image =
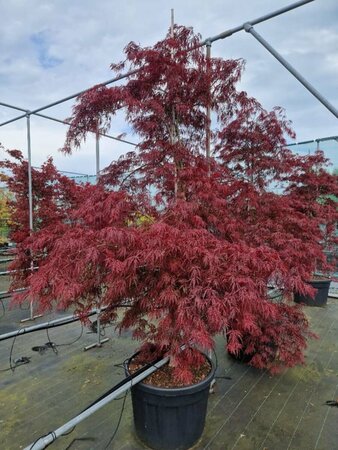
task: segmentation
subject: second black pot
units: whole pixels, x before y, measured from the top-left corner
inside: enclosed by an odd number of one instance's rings
[[[310,306],[325,306],[327,302],[328,296],[331,280],[324,278],[322,279],[309,281],[308,283],[317,290],[314,299],[307,295],[302,295],[295,292],[294,298],[295,303],[301,303]]]

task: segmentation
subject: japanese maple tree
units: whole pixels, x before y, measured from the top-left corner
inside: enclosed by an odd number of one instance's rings
[[[191,380],[191,366],[202,361],[198,348],[211,349],[216,333],[228,334],[228,348],[233,352],[245,351],[256,354],[250,361],[254,365],[272,370],[302,362],[309,330],[307,320],[298,305],[272,303],[268,295],[268,283],[272,281],[288,292],[295,288],[306,289],[304,281],[313,268],[308,264],[306,251],[319,257],[319,221],[313,219],[311,192],[319,174],[313,167],[314,160],[297,157],[285,148],[285,135],[294,135],[281,109],[268,112],[254,99],[236,88],[243,69],[243,60],[207,59],[200,45],[200,37],[187,28],[175,26],[174,33],[150,48],[143,48],[131,42],[125,49],[126,60],[111,67],[118,74],[127,69],[130,73],[125,84],[111,87],[97,86],[79,97],[73,113],[64,151],[69,152],[78,147],[89,132],[108,129],[115,113],[122,109],[132,132],[139,138],[137,149],[124,155],[105,169],[97,186],[87,186],[85,198],[67,209],[67,217],[53,215],[53,227],[42,225],[25,244],[39,261],[39,270],[29,275],[30,291],[27,295],[39,298],[42,308],[54,305],[74,306],[80,315],[94,306],[99,298],[107,320],[117,319],[117,306],[128,305],[119,324],[120,328],[129,328],[152,354],[169,353],[177,377],[185,381]],[[302,242],[301,257],[292,262],[295,242]],[[210,137],[212,154],[205,155],[206,134]],[[327,201],[326,192],[322,191],[320,209]],[[213,113],[210,125],[207,112],[208,106]],[[326,190],[336,188],[331,178]],[[283,187],[281,192],[273,192],[278,183]],[[306,179],[306,172],[314,173],[312,179]]]

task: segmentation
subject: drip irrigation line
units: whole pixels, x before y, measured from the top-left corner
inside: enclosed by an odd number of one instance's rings
[[[122,405],[118,421],[115,429],[113,434],[109,440],[109,441],[105,447],[105,450],[107,450],[110,445],[113,441],[119,429],[119,428],[122,418],[125,406],[126,401],[129,391],[126,391],[125,395],[124,396]]]
[[[3,300],[4,299],[0,298],[0,301],[2,309],[2,313],[0,317],[0,319],[4,317],[5,317],[6,313],[6,310],[4,305]]]
[[[15,361],[13,366],[12,361],[12,357],[15,343],[17,335],[16,335],[13,340],[12,344],[11,345],[9,356],[9,367],[5,369],[1,369],[0,371],[3,372],[5,372],[10,370],[13,372],[14,372],[16,367],[20,365],[25,364],[30,361],[28,357],[28,361],[24,362],[20,363],[22,364],[16,364]],[[27,357],[22,357],[22,358],[26,358]]]
[[[164,365],[169,361],[169,357],[165,357],[155,364],[153,362],[148,368],[144,367],[140,369],[133,374],[127,377],[121,382],[114,386],[112,393],[106,396],[101,400],[94,403],[94,405],[87,408],[81,413],[62,426],[46,435],[39,438],[31,445],[25,448],[25,450],[41,450],[45,448],[65,433],[111,401],[116,399],[119,395],[127,391],[133,386]]]
[[[19,288],[21,289],[16,289],[12,291],[1,291],[0,294],[0,299],[4,299],[12,297],[12,295],[17,293],[19,292],[23,292],[28,289],[26,288]]]
[[[10,369],[13,373],[15,371],[15,367],[12,366],[12,357],[15,343],[16,339],[17,336],[15,336],[12,342],[12,343],[9,356],[9,363]]]
[[[156,364],[157,364],[164,358],[157,358],[156,360],[152,362],[147,364],[132,374],[127,376],[121,381],[111,388],[104,393],[92,403],[83,410],[80,412],[82,413],[86,411],[101,401],[121,387],[127,382],[132,381],[134,377],[140,374],[141,374],[152,367],[153,367],[157,370]],[[121,364],[115,366],[122,366],[124,369],[125,367],[126,362],[130,359],[128,358]]]
[[[46,322],[38,325],[34,325],[30,327],[20,329],[13,332],[5,333],[7,334],[0,335],[0,341],[6,340],[16,336],[31,333],[36,331],[45,330],[50,328],[54,328],[72,323],[82,319],[78,316],[66,316],[66,317],[54,320],[55,321]],[[83,317],[89,317],[93,315],[97,314],[97,311],[92,311]]]
[[[81,331],[79,336],[74,340],[68,343],[57,344],[52,341],[51,340],[49,334],[49,330],[50,329],[46,328],[46,332],[48,340],[51,344],[54,344],[56,348],[59,347],[65,346],[69,346],[74,344],[81,339],[81,338],[83,334],[84,328],[83,323],[81,323]]]
[[[34,332],[51,328],[54,328],[72,323],[81,320],[82,317],[89,317],[93,315],[98,314],[98,310],[93,310],[83,316],[66,316],[62,318],[40,324],[25,328],[22,328],[18,330],[0,335],[0,341],[6,340],[18,335],[26,334]],[[114,306],[124,308],[131,306],[127,304],[119,304]],[[101,308],[101,313],[108,309],[108,306]]]

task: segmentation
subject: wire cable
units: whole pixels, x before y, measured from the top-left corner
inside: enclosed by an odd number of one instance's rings
[[[123,414],[125,407],[126,400],[129,392],[129,390],[127,390],[124,396],[122,405],[119,417],[118,422],[114,431],[114,432],[106,446],[105,445],[105,450],[107,450],[113,441],[119,429],[123,415]]]
[[[9,357],[9,361],[10,369],[13,373],[15,370],[15,366],[12,365],[12,357],[14,346],[16,339],[19,334],[19,331],[14,337],[14,339],[13,339],[11,347]]]
[[[56,347],[69,346],[74,344],[81,339],[81,338],[83,334],[84,328],[83,323],[81,323],[81,331],[79,336],[72,341],[68,343],[56,344],[55,343]],[[50,341],[48,328],[46,328],[47,335],[49,340]]]
[[[6,314],[5,305],[4,307],[3,299],[0,299],[0,301],[2,309],[2,316],[1,314],[0,319],[4,317]]]

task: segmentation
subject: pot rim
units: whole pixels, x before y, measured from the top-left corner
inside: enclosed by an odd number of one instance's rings
[[[177,393],[184,394],[185,392],[190,394],[192,392],[200,390],[206,386],[210,384],[215,375],[216,368],[215,364],[210,357],[203,352],[200,352],[205,356],[208,361],[210,365],[210,371],[206,378],[197,383],[191,384],[187,386],[178,387],[172,388],[155,386],[150,384],[143,383],[142,381],[131,387],[138,386],[144,390],[155,393],[167,394],[171,396]],[[129,368],[129,362],[140,352],[136,352],[129,358],[125,361],[124,365],[127,375],[130,375]]]

